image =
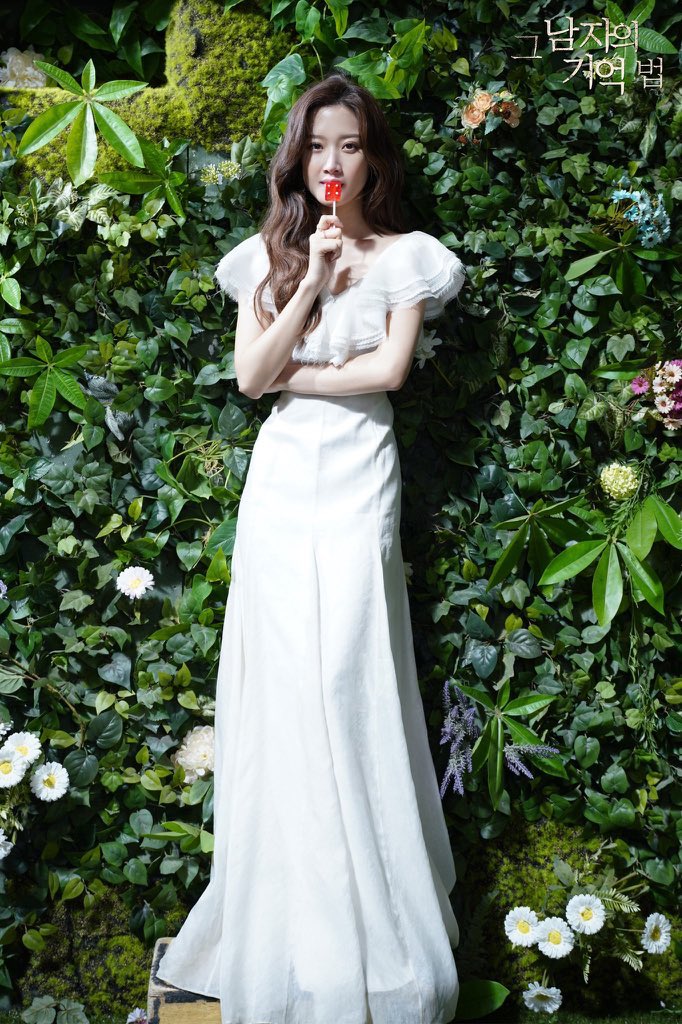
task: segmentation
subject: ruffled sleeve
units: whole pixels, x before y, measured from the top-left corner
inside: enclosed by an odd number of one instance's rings
[[[221,289],[237,302],[241,296],[253,296],[259,284],[269,273],[269,263],[266,249],[259,232],[243,240],[222,258],[217,265],[214,276]],[[275,311],[269,286],[263,291],[263,304],[267,310]]]
[[[402,236],[381,252],[365,276],[337,296],[332,296],[326,288],[321,294],[323,313],[320,324],[293,349],[292,358],[296,361],[308,363],[332,363],[339,367],[353,354],[375,348],[385,340],[387,335],[387,313],[396,309],[412,306],[425,299],[424,319],[431,319],[441,314],[446,303],[457,295],[465,279],[465,269],[458,257],[433,236],[421,231],[414,231]]]
[[[396,246],[395,259],[378,260],[372,280],[373,290],[381,294],[387,311],[412,306],[424,298],[425,302],[424,320],[432,319],[442,314],[445,305],[457,295],[465,280],[465,270],[459,258],[436,238],[422,231],[414,231]]]

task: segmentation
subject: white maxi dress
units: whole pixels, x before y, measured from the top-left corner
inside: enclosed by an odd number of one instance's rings
[[[456,1009],[460,986],[453,954],[460,934],[449,897],[457,879],[418,684],[400,538],[401,473],[393,428],[393,408],[385,391],[345,396],[304,395],[286,391],[279,393],[254,445],[239,509],[216,690],[215,745],[214,850],[209,883],[160,962],[158,977],[176,987],[220,999],[222,1024],[367,1024],[416,1024],[450,1024]],[[341,364],[351,355],[387,343],[386,312],[426,299],[425,319],[436,317],[464,283],[461,261],[435,238],[419,230],[398,237],[376,258],[366,276],[336,296],[322,289],[322,322],[291,353],[297,361]],[[216,280],[229,296],[251,295],[269,270],[265,245],[258,233],[237,244],[217,265]],[[277,316],[268,288],[264,304]]]

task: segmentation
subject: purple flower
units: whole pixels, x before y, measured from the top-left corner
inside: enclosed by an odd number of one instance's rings
[[[639,376],[632,380],[631,384],[631,388],[634,394],[645,394],[650,388],[649,382],[645,376]]]
[[[472,772],[472,748],[470,739],[475,740],[480,731],[476,716],[475,706],[454,683],[457,704],[453,706],[450,695],[450,680],[444,684],[443,701],[447,713],[442,729],[440,744],[450,742],[451,746],[449,762],[439,790],[442,799],[451,779],[455,779],[452,788],[462,796],[464,792],[462,772]]]
[[[519,775],[522,771],[528,778],[535,778],[529,770],[520,759],[519,755],[524,754],[532,754],[538,756],[550,756],[559,752],[558,748],[550,745],[538,744],[506,744],[504,750],[504,755],[506,763],[510,770]]]

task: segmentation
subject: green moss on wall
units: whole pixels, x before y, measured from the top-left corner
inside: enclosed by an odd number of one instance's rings
[[[187,138],[209,151],[227,152],[232,141],[260,130],[266,103],[265,92],[259,84],[272,66],[288,53],[294,37],[282,33],[274,34],[269,20],[262,15],[244,10],[223,13],[223,6],[211,0],[180,0],[174,8],[166,35],[166,87],[145,89],[130,97],[108,104],[138,135],[160,144],[163,138]],[[65,155],[68,128],[45,147],[21,159],[14,169],[19,187],[25,188],[32,177],[41,176],[48,182],[58,175],[69,181]],[[32,119],[56,104],[74,100],[73,94],[58,88],[10,89],[0,87],[0,104],[23,108]],[[94,175],[115,170],[131,170],[133,166],[111,148],[98,132],[98,153]]]
[[[597,849],[603,837],[586,837],[582,830],[543,818],[540,822],[515,821],[514,826],[492,842],[481,841],[480,846],[469,853],[466,871],[457,879],[458,897],[462,904],[457,918],[463,926],[460,946],[456,956],[461,975],[486,977],[500,981],[510,989],[509,1002],[523,1006],[522,993],[531,981],[540,981],[544,968],[549,970],[551,982],[561,989],[563,997],[562,1009],[598,1012],[630,1008],[658,1008],[661,1000],[668,1006],[678,1006],[682,989],[682,965],[670,948],[664,955],[643,954],[644,970],[636,972],[617,958],[593,959],[589,985],[584,985],[580,964],[574,952],[568,962],[563,959],[552,960],[533,948],[512,947],[504,931],[504,917],[516,905],[530,906],[541,917],[552,915],[565,916],[566,888],[551,889],[558,884],[552,868],[554,855],[558,856],[574,868],[583,868],[585,857]],[[640,901],[641,912],[636,915],[638,929],[653,908]],[[682,924],[680,917],[666,912],[674,934],[679,935]]]
[[[114,890],[108,890],[89,912],[68,904],[56,906],[49,920],[57,929],[42,952],[32,954],[27,968],[18,986],[23,1006],[28,1006],[34,996],[48,994],[75,999],[83,1003],[88,1014],[100,1014],[105,1017],[110,1008],[113,993],[121,1006],[145,1006],[153,952],[136,936],[130,933],[128,908]],[[174,935],[187,915],[187,909],[179,904],[167,913],[168,934]]]

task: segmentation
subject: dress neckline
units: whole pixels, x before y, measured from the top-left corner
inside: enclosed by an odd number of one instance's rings
[[[416,232],[406,232],[398,237],[396,240],[382,250],[375,259],[366,273],[344,289],[336,293],[332,293],[326,285],[323,285],[321,292],[325,292],[330,299],[334,300],[344,295],[357,285],[363,281],[370,275],[377,264],[386,253],[390,251],[404,239],[414,234]]]

